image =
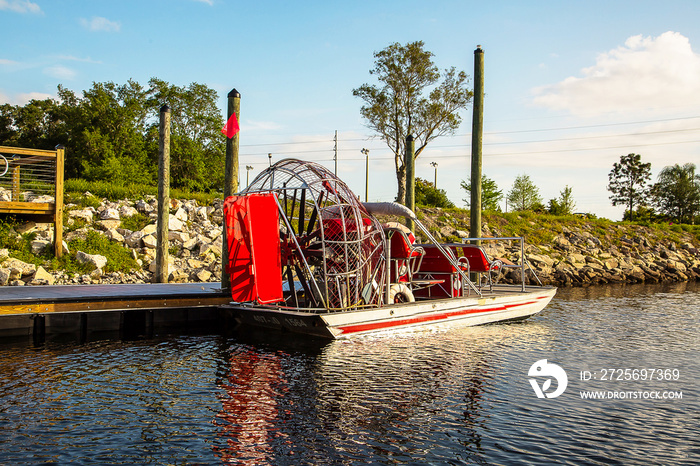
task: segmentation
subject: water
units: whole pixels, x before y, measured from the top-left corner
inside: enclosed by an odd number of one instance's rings
[[[74,463],[79,464],[362,464],[697,464],[700,459],[698,428],[700,424],[698,337],[700,285],[681,284],[666,286],[632,286],[561,290],[545,312],[523,323],[448,330],[429,330],[331,342],[311,341],[247,330],[232,336],[210,335],[175,336],[143,341],[48,342],[37,348],[24,344],[0,344],[0,464]],[[543,386],[545,379],[527,376],[532,365],[543,358],[564,368],[568,377],[568,388],[557,398],[537,398],[529,378]],[[658,380],[624,380],[624,372],[612,373],[614,380],[602,380],[603,370],[648,369],[679,369]],[[681,393],[681,399],[636,399],[627,393]],[[616,393],[626,399],[581,399],[582,390]],[[598,380],[581,380],[581,371],[598,374]]]

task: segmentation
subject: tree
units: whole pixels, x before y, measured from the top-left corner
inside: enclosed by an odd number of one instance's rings
[[[524,211],[531,210],[541,207],[542,199],[539,194],[539,190],[530,179],[528,175],[523,174],[516,177],[512,188],[507,195],[507,200],[514,210]]]
[[[445,190],[436,188],[433,183],[420,178],[416,178],[415,183],[415,202],[417,206],[431,207],[452,208],[456,206],[451,202],[447,196]]]
[[[165,102],[171,107],[171,148],[170,157],[173,186],[193,190],[209,190],[223,186],[225,158],[225,138],[220,131],[225,122],[217,105],[218,93],[202,84],[192,83],[187,86],[176,86],[156,78],[149,80],[148,105],[153,123],[148,132],[148,138],[151,152],[158,148],[160,106]]]
[[[362,99],[361,115],[367,122],[368,127],[375,131],[393,152],[398,185],[397,201],[405,204],[406,177],[405,140],[408,135],[413,135],[415,142],[415,159],[419,156],[429,142],[442,135],[454,133],[461,123],[459,111],[467,107],[473,95],[466,87],[467,75],[452,68],[445,70],[442,82],[438,83],[441,75],[432,60],[433,54],[423,49],[424,44],[421,40],[403,45],[395,43],[374,54],[375,66],[369,73],[377,77],[379,85],[364,84],[353,90],[353,95]]]
[[[551,199],[550,198],[548,212],[554,215],[568,215],[572,214],[575,207],[575,203],[573,199],[572,193],[572,189],[567,185],[560,193],[560,197],[555,199]]]
[[[619,163],[615,163],[609,174],[609,184],[607,189],[612,193],[610,197],[613,206],[621,205],[626,205],[633,220],[634,205],[643,205],[647,203],[651,187],[648,182],[651,176],[651,163],[641,163],[641,156],[637,154],[629,154],[625,156],[621,156]]]
[[[682,166],[678,164],[671,166],[664,167],[658,176],[658,182],[654,185],[653,192],[656,205],[659,211],[669,216],[679,223],[693,223],[693,218],[700,213],[700,175],[695,174],[696,166],[690,162]]]
[[[146,90],[138,83],[130,79],[125,85],[118,85],[112,82],[100,83],[93,83],[92,88],[83,92],[83,98],[75,98],[70,91],[65,92],[68,99],[73,100],[75,107],[69,110],[75,120],[71,123],[72,138],[66,163],[67,175],[73,175],[90,180],[108,180],[114,184],[121,185],[132,183],[153,184],[157,167],[157,159],[149,158],[146,149],[144,137],[147,121]]]
[[[481,183],[482,189],[482,194],[481,199],[482,203],[481,210],[487,210],[496,211],[500,210],[499,204],[503,197],[502,190],[498,190],[498,186],[494,180],[488,178],[482,174],[482,179]],[[462,180],[459,186],[469,194],[471,193],[471,179],[469,178],[466,182]],[[463,200],[469,208],[470,207],[471,197],[469,196]]]

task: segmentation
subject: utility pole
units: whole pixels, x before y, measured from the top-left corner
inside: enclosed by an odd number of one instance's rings
[[[434,188],[437,189],[437,171],[438,163],[436,162],[431,162],[430,165],[434,167]]]
[[[248,165],[246,167],[246,187],[250,186],[249,185],[249,171],[253,169],[255,167]]]
[[[364,148],[360,150],[366,157],[366,181],[365,198],[365,202],[368,202],[368,175],[369,167],[368,156],[370,151]]]
[[[484,79],[484,53],[480,45],[477,45],[474,55],[474,98],[473,105],[471,171],[471,192],[470,215],[470,235],[473,239],[481,237],[481,224],[482,188],[481,184],[482,170],[482,147],[483,123]],[[475,239],[474,244],[480,244],[480,241]]]
[[[337,130],[335,130],[334,143],[334,173],[337,177],[338,165],[338,135]]]

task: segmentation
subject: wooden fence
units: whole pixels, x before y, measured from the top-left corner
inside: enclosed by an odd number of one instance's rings
[[[54,252],[57,258],[62,255],[63,229],[64,155],[64,148],[59,146],[53,151],[0,146],[0,195],[0,214],[9,214],[25,217],[30,220],[40,223],[54,223]]]

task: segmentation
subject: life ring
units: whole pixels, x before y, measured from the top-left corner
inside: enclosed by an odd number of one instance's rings
[[[389,290],[389,304],[411,302],[415,302],[415,298],[410,288],[406,284],[400,283],[392,284]]]

